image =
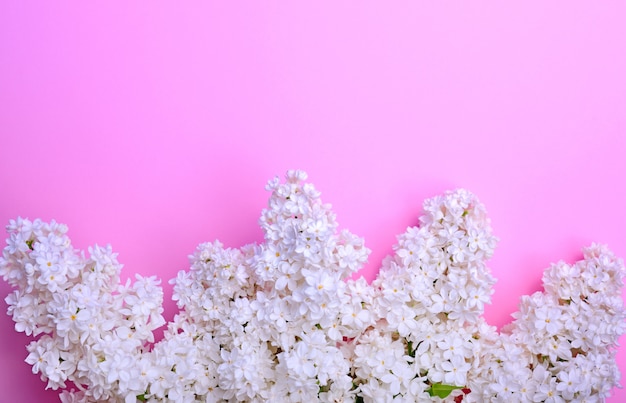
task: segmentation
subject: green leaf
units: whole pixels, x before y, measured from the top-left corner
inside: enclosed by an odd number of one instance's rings
[[[445,398],[450,395],[451,392],[456,389],[461,389],[465,386],[460,386],[450,385],[439,383],[434,383],[427,391],[430,396],[436,396],[441,398]]]
[[[407,344],[407,355],[408,355],[413,358],[415,358],[415,351],[413,348],[413,343],[412,341],[408,341]]]

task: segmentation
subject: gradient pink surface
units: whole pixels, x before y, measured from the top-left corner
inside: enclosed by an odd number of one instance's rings
[[[522,295],[539,290],[542,270],[560,259],[572,262],[581,256],[580,249],[594,241],[607,244],[619,257],[625,257],[626,89],[626,2],[541,2],[341,2],[188,2],[178,5],[149,2],[1,2],[0,9],[0,224],[18,216],[58,220],[69,225],[75,247],[110,243],[125,266],[123,276],[155,274],[164,279],[168,320],[176,313],[167,281],[187,266],[187,257],[200,242],[218,239],[233,247],[263,240],[257,221],[269,195],[263,190],[267,180],[292,168],[302,168],[336,212],[340,225],[363,237],[373,252],[364,273],[371,280],[400,232],[417,223],[423,199],[460,186],[473,191],[487,207],[499,245],[489,265],[498,281],[486,318],[493,325],[508,323]],[[52,402],[58,399],[23,362],[29,338],[14,331],[3,300],[0,304],[0,402]],[[626,401],[626,391],[616,389],[609,403]],[[617,354],[622,373],[626,373],[626,351],[622,347]],[[7,295],[10,287],[0,280],[0,295]]]

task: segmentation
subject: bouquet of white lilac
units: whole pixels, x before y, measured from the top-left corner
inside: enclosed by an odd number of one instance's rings
[[[273,193],[259,221],[265,233],[265,243],[227,250],[218,241],[200,245],[191,257],[191,270],[181,272],[171,281],[180,311],[160,342],[154,343],[153,330],[163,325],[161,288],[158,279],[138,277],[134,283],[119,284],[120,265],[110,247],[90,247],[88,256],[72,248],[65,225],[18,219],[8,225],[9,238],[0,261],[0,275],[16,289],[6,299],[17,330],[37,337],[28,346],[27,361],[51,389],[63,388],[62,402],[250,401],[255,402],[392,402],[438,401],[443,402],[602,402],[621,377],[614,358],[618,339],[624,330],[624,311],[621,291],[624,266],[606,247],[594,245],[584,250],[584,259],[572,265],[560,262],[544,272],[544,291],[523,298],[514,322],[500,333],[482,319],[484,304],[489,302],[494,281],[484,262],[492,255],[496,241],[483,206],[470,192],[461,189],[426,201],[419,226],[407,229],[372,284],[350,278],[365,264],[369,252],[362,239],[345,230],[338,231],[335,216],[301,171],[289,171],[285,183],[272,179],[267,188]]]

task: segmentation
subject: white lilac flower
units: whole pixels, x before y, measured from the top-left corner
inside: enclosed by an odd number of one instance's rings
[[[21,218],[9,221],[7,245],[0,256],[0,276],[16,289],[5,298],[16,329],[39,338],[29,344],[27,360],[50,388],[64,388],[69,381],[81,390],[61,392],[63,402],[208,401],[325,401],[404,402],[425,401],[462,402],[590,402],[605,399],[621,377],[615,359],[617,342],[626,327],[622,295],[624,264],[604,246],[594,244],[583,250],[583,260],[573,264],[558,262],[543,272],[544,291],[523,297],[513,323],[498,332],[481,318],[495,282],[485,262],[493,253],[496,241],[483,205],[468,190],[458,190],[426,200],[419,224],[399,236],[393,255],[384,259],[380,273],[370,286],[363,278],[349,278],[366,263],[369,252],[361,238],[340,227],[329,205],[322,203],[319,192],[306,179],[304,171],[288,171],[284,183],[277,178],[266,185],[271,195],[260,219],[265,242],[236,249],[226,248],[218,241],[200,244],[190,257],[190,270],[179,272],[173,281],[173,298],[180,310],[156,344],[154,331],[163,324],[163,293],[156,277],[141,277],[120,285],[121,265],[111,247],[90,246],[88,256],[72,247],[65,225]],[[447,397],[436,396],[447,388]]]
[[[562,312],[558,307],[547,305],[535,307],[534,314],[535,314],[534,321],[534,327],[537,332],[545,333],[549,336],[556,335],[562,328],[561,316]]]

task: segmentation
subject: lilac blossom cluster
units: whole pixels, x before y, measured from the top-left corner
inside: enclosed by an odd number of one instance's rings
[[[66,226],[55,222],[45,223],[40,220],[30,221],[20,218],[11,221],[7,228],[10,235],[0,261],[0,275],[16,289],[5,299],[9,307],[7,313],[13,317],[16,330],[37,337],[26,347],[29,353],[26,360],[47,384],[47,388],[65,388],[68,381],[81,391],[80,395],[91,401],[115,401],[120,397],[131,396],[133,402],[147,387],[140,375],[142,362],[135,359],[145,355],[154,341],[153,331],[165,323],[162,314],[163,293],[156,278],[137,276],[135,283],[120,284],[120,265],[110,247],[95,246],[89,249],[89,257],[75,250],[71,245]]]
[[[179,402],[216,401],[347,402],[587,402],[604,401],[621,377],[615,359],[617,340],[624,331],[624,310],[621,295],[624,264],[605,247],[594,244],[584,250],[584,259],[572,265],[561,262],[544,271],[544,291],[523,297],[514,321],[500,333],[481,318],[496,283],[484,262],[492,256],[496,243],[483,205],[467,190],[458,190],[426,200],[420,223],[399,236],[393,255],[385,259],[379,274],[371,285],[353,275],[366,263],[369,252],[362,239],[345,230],[340,231],[334,214],[301,171],[289,171],[283,183],[277,178],[267,183],[271,196],[259,222],[265,234],[265,242],[231,250],[216,242],[201,244],[190,257],[191,268],[173,278],[174,296],[180,310],[156,344],[152,332],[162,324],[162,292],[155,278],[138,277],[134,283],[119,284],[120,266],[110,248],[92,247],[88,257],[72,248],[64,225],[19,219],[8,224],[9,238],[0,261],[0,275],[17,289],[6,299],[17,330],[38,337],[28,347],[28,361],[51,389],[75,387],[60,394],[64,402]]]

